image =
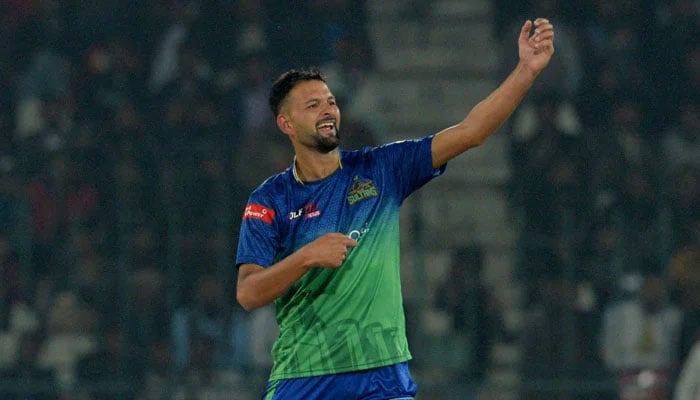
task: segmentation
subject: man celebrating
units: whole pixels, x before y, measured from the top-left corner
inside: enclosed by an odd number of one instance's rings
[[[237,300],[249,311],[274,302],[280,334],[273,348],[273,366],[264,399],[412,399],[418,390],[406,364],[411,357],[407,344],[400,283],[399,252],[399,209],[404,199],[433,178],[442,174],[449,160],[471,148],[480,145],[503,124],[516,108],[553,55],[553,27],[546,18],[524,22],[518,41],[519,63],[503,83],[470,111],[462,122],[421,139],[402,141],[356,151],[339,150],[340,112],[335,98],[318,70],[294,70],[283,73],[271,88],[270,105],[280,130],[289,137],[295,151],[294,161],[288,169],[269,178],[252,193],[244,211],[236,263],[238,267]]]

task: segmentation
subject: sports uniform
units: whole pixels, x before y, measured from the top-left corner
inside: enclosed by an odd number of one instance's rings
[[[363,392],[347,396],[320,391],[307,398],[411,398],[415,393],[415,384],[408,373],[406,363],[411,357],[406,339],[400,280],[399,208],[407,196],[445,170],[432,168],[431,142],[433,135],[421,139],[397,142],[356,151],[340,151],[340,167],[331,175],[318,181],[303,182],[298,179],[293,165],[283,172],[268,179],[251,194],[243,216],[236,265],[250,263],[268,267],[324,234],[331,232],[341,232],[358,241],[340,268],[315,268],[310,270],[283,295],[275,300],[276,316],[280,329],[280,335],[273,348],[273,364],[266,398],[302,399],[293,390],[308,384],[316,388],[324,388],[324,380],[350,379],[348,386]],[[375,381],[376,386],[382,386],[384,374],[406,375],[408,379],[399,379],[398,387],[376,388],[350,383],[353,379]],[[377,397],[368,397],[367,391],[377,391]],[[329,389],[343,385],[331,384]]]

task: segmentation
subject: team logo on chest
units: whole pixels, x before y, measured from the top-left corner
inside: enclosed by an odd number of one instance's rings
[[[289,220],[293,220],[299,218],[303,216],[308,219],[309,218],[313,218],[319,216],[321,213],[317,207],[317,203],[309,203],[303,207],[289,213]]]
[[[370,198],[379,196],[379,192],[373,181],[369,179],[365,180],[355,176],[351,187],[349,191],[347,196],[347,200],[350,205],[353,205],[361,201]]]

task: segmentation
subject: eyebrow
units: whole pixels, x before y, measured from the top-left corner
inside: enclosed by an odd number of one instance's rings
[[[308,100],[303,104],[308,104],[316,102],[320,102],[324,100],[320,98],[313,98]],[[332,96],[328,96],[325,100],[335,100],[335,97],[331,95]]]

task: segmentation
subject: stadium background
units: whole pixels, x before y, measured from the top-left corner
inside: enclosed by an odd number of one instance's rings
[[[259,397],[269,366],[269,347],[276,331],[269,308],[246,314],[235,303],[233,263],[238,223],[247,194],[265,177],[290,165],[290,146],[274,125],[266,101],[271,78],[287,68],[313,64],[322,68],[342,106],[345,149],[426,135],[457,122],[515,66],[517,29],[525,18],[548,16],[556,28],[556,55],[516,114],[486,145],[451,163],[446,174],[407,200],[402,214],[404,289],[419,399],[591,399],[616,398],[620,372],[653,369],[668,378],[659,384],[672,388],[700,327],[700,107],[699,2],[691,0],[606,1],[408,0],[160,0],[140,3],[109,0],[4,0],[0,6],[0,399],[246,399]],[[605,325],[606,315],[641,298],[652,300],[656,314],[669,316],[665,324],[630,349],[609,338],[630,337],[629,326]]]

